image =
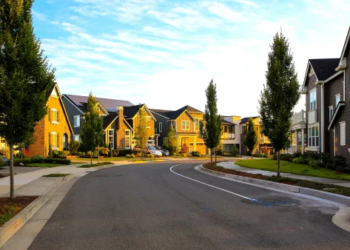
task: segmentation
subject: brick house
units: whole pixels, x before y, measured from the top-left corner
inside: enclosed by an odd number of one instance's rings
[[[148,120],[149,136],[148,145],[154,145],[155,143],[154,125],[155,119],[154,117],[145,104],[135,105],[128,101],[96,97],[97,101],[97,107],[102,117],[103,115],[104,142],[106,145],[111,144],[112,149],[132,149],[136,144],[134,137],[135,131],[138,124],[138,115],[140,109],[145,109],[147,114],[146,119]],[[63,96],[63,100],[67,109],[67,112],[70,120],[73,125],[74,134],[73,139],[79,141],[82,130],[82,120],[87,108],[87,104],[88,96],[73,95],[65,94]]]
[[[350,46],[349,41],[350,33],[349,29],[341,54],[340,58],[322,59],[309,59],[302,88],[302,92],[306,96],[306,119],[307,129],[306,133],[307,139],[307,144],[306,151],[314,151],[324,153],[328,153],[332,156],[339,155],[343,156],[350,160],[350,135],[349,131],[350,121],[350,105],[346,105],[346,100],[350,98],[350,69],[348,66],[350,58]]]
[[[29,146],[29,152],[33,155],[40,155],[44,157],[48,156],[49,150],[50,145],[52,150],[56,150],[61,151],[65,148],[67,148],[73,131],[59,90],[58,85],[55,83],[50,90],[47,95],[47,113],[45,117],[36,124],[34,134],[35,142]]]

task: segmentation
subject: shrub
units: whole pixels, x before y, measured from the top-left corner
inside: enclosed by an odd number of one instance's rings
[[[32,162],[30,158],[14,158],[14,166],[19,166],[20,164],[21,163],[25,165]]]
[[[45,163],[54,163],[68,165],[72,162],[68,159],[52,158],[46,158],[42,161]]]
[[[293,163],[302,164],[307,164],[308,162],[306,158],[300,157],[295,158],[293,159]]]
[[[119,149],[117,150],[116,151],[116,156],[126,156],[127,154],[131,155],[129,154],[133,154],[132,150],[130,149],[131,150]],[[115,154],[114,152],[113,155]]]
[[[232,156],[236,157],[238,154],[239,153],[237,148],[236,145],[233,145],[233,147],[231,153]]]
[[[322,163],[321,160],[317,160],[310,158],[309,157],[308,164],[309,165],[314,168],[318,168],[322,167]]]
[[[336,168],[337,171],[345,171],[347,166],[347,161],[345,157],[341,156],[335,156],[334,159],[334,164]]]
[[[1,159],[3,158],[0,158],[0,167],[1,167],[5,166],[5,162]]]
[[[31,157],[31,162],[34,163],[42,163],[44,158],[42,156],[38,155],[35,155]]]
[[[289,162],[293,162],[293,156],[290,154],[280,154],[280,160],[289,161]],[[273,157],[274,160],[277,160],[277,156],[276,153]]]
[[[80,142],[78,141],[71,141],[68,146],[68,148],[70,152],[72,155],[76,155],[80,146]]]
[[[195,157],[200,157],[201,155],[199,151],[193,151],[192,150],[191,155]]]
[[[100,155],[107,156],[108,156],[110,152],[108,148],[104,147],[97,147],[96,150],[99,150]]]
[[[128,154],[124,157],[129,158],[135,158],[135,155],[133,154]]]
[[[267,154],[261,153],[256,153],[258,154],[253,154],[254,157],[263,158],[267,158],[268,157]]]

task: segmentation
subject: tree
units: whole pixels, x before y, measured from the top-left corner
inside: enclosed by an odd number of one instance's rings
[[[231,153],[233,157],[236,157],[238,154],[238,150],[236,146],[237,145],[233,145],[233,147]]]
[[[204,118],[205,122],[200,122],[200,132],[204,140],[206,147],[210,148],[211,154],[211,165],[212,163],[212,154],[213,150],[217,147],[220,142],[221,130],[221,118],[218,114],[217,101],[218,101],[217,97],[216,84],[215,85],[212,79],[208,87],[205,92],[207,99],[207,103],[205,107],[205,111]]]
[[[256,131],[254,122],[252,118],[250,118],[248,122],[247,135],[244,141],[244,143],[247,147],[248,148],[251,155],[252,157],[254,149],[256,146],[258,142],[258,136],[257,131]]]
[[[281,31],[274,36],[271,51],[268,55],[268,60],[266,76],[266,83],[261,93],[260,106],[260,113],[263,125],[263,133],[269,137],[273,147],[277,153],[277,176],[280,177],[280,150],[286,148],[289,142],[291,120],[293,113],[293,109],[300,97],[299,86],[293,60],[293,56],[290,50],[288,41]]]
[[[28,137],[28,135],[33,134],[35,125],[46,115],[46,108],[48,92],[53,87],[55,78],[54,71],[48,64],[47,58],[43,56],[43,52],[40,48],[41,43],[35,36],[33,30],[31,10],[33,0],[20,1],[16,0],[7,0],[5,1],[0,1],[0,103],[0,136],[6,139],[9,146],[10,152],[10,198],[14,199],[13,156],[13,151],[14,145],[24,142]]]
[[[146,112],[144,108],[143,109],[141,105],[140,106],[138,113],[138,122],[135,133],[135,137],[137,144],[141,149],[141,159],[143,158],[144,154],[144,150],[146,147],[149,136],[148,131],[148,123],[149,123],[146,118]]]
[[[88,99],[87,107],[87,111],[85,112],[84,117],[82,124],[82,134],[81,136],[82,142],[85,147],[86,148],[91,150],[91,165],[92,163],[92,156],[94,152],[96,147],[97,147],[103,143],[103,120],[102,116],[100,116],[99,112],[97,109],[97,101],[95,97],[94,98],[91,92],[90,93]]]
[[[174,155],[172,154],[176,153],[177,147],[177,136],[173,126],[173,124],[171,124],[167,135],[164,139],[163,147],[167,149],[169,151],[170,155]]]

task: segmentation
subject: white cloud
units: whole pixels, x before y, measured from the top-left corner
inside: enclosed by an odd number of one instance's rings
[[[220,17],[232,22],[240,22],[245,20],[245,19],[241,13],[233,11],[227,6],[223,4],[216,2],[214,2],[208,6],[209,11],[214,14],[218,15]]]

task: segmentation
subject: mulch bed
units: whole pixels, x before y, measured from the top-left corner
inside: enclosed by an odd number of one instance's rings
[[[209,163],[205,164],[202,166],[204,167],[211,170],[220,172],[228,174],[232,174],[245,177],[249,177],[257,179],[265,180],[270,177],[259,174],[254,174],[238,171],[230,169],[222,168],[224,167],[217,166],[214,164],[212,165]]]
[[[12,200],[8,197],[0,197],[0,227],[12,218],[21,211],[33,201],[38,197],[36,196],[22,196],[20,197],[16,197],[16,198]]]

